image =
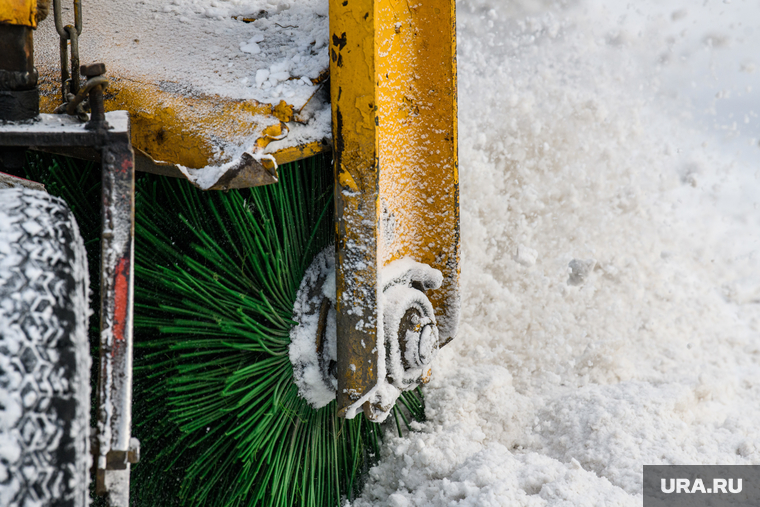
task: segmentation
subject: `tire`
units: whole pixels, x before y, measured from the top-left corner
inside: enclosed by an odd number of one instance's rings
[[[90,360],[87,332],[88,318],[88,275],[84,245],[74,218],[64,201],[41,191],[22,188],[0,189],[0,505],[12,507],[79,507],[88,505],[90,456],[89,452]]]

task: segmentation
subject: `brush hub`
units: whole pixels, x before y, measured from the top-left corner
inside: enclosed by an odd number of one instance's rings
[[[402,390],[413,388],[424,381],[429,366],[438,349],[438,330],[432,305],[424,292],[406,285],[394,285],[384,291],[384,316],[383,321],[385,338],[387,378],[389,383]]]
[[[369,393],[356,402],[371,421],[380,422],[387,417],[401,393],[427,382],[432,374],[430,366],[439,348],[439,335],[434,309],[425,291],[438,289],[443,274],[427,265],[406,258],[392,262],[381,271],[382,295],[381,299],[383,339],[377,342],[377,380]],[[330,246],[317,255],[305,273],[298,291],[292,318],[297,324],[290,332],[291,341],[289,354],[300,395],[315,409],[325,406],[335,399],[337,391],[336,365],[339,353],[337,349],[335,273],[334,247]]]
[[[292,318],[298,324],[289,331],[291,340],[289,355],[293,368],[295,382],[299,389],[299,394],[314,408],[321,408],[334,400],[337,390],[336,368],[337,362],[337,342],[336,331],[334,246],[330,246],[318,254],[307,269],[298,290]]]
[[[384,377],[379,380],[362,407],[366,416],[372,421],[381,422],[387,417],[401,393],[428,382],[431,376],[431,363],[439,348],[439,335],[434,309],[426,293],[440,287],[442,280],[441,272],[427,265],[408,258],[403,258],[390,263],[381,271],[384,344],[382,352],[385,368]]]

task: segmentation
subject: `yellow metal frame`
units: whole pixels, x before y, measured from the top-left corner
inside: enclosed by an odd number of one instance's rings
[[[36,18],[37,8],[37,0],[2,0],[0,3],[0,23],[4,24],[19,25],[36,28],[37,24]]]
[[[109,85],[104,94],[105,111],[126,110],[130,113],[132,143],[137,153],[149,158],[162,173],[177,176],[183,176],[176,166],[197,169],[229,161],[231,155],[219,152],[219,138],[231,146],[244,146],[247,150],[262,149],[288,129],[286,123],[299,122],[299,112],[283,100],[278,105],[263,104],[253,100],[237,100],[211,95],[180,93],[168,90],[156,83],[129,79],[108,73]],[[37,67],[40,73],[40,108],[42,112],[52,113],[61,103],[59,78],[60,68]],[[329,146],[318,140],[306,144],[280,149],[270,153],[278,165],[301,159],[328,150]],[[273,163],[265,159],[260,162],[249,160],[250,164],[262,166],[273,174],[274,178],[263,183],[272,183],[277,181]],[[213,189],[237,188],[261,184],[245,178],[238,178],[232,185]]]
[[[379,272],[392,261],[406,256],[440,270],[444,276],[443,286],[428,295],[435,308],[442,346],[455,335],[459,316],[459,193],[458,189],[455,0],[428,0],[416,3],[404,0],[330,0],[330,65],[336,187],[337,260],[338,404],[341,415],[353,416],[346,410],[362,401],[378,380],[378,336],[383,337]]]

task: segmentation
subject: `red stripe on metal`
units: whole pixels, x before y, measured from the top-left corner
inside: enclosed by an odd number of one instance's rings
[[[129,260],[127,257],[120,259],[116,269],[114,296],[114,338],[118,341],[124,341],[127,321],[127,315],[129,296],[128,292],[129,284]]]

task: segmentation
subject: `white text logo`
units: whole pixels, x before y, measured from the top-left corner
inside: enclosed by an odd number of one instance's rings
[[[661,492],[666,493],[737,493],[742,492],[742,479],[731,479],[713,478],[712,487],[705,487],[703,480],[700,478],[695,479],[693,483],[688,479],[683,478],[673,479],[667,479],[663,478],[661,481]]]

